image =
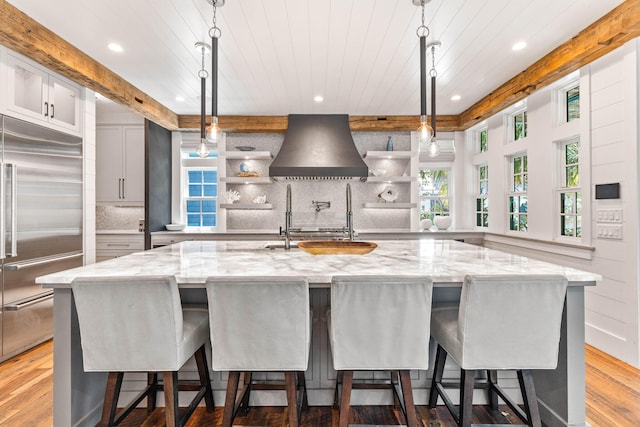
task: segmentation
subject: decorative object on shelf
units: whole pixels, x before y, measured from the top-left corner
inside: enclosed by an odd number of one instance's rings
[[[232,190],[227,190],[225,194],[225,198],[227,202],[227,203],[232,204],[236,201],[240,200],[241,197],[238,191]]]
[[[391,185],[387,185],[383,190],[378,196],[380,198],[386,202],[393,202],[397,199],[398,195],[398,190],[395,186]]]
[[[255,204],[262,204],[266,203],[266,195],[261,195],[255,197],[252,202]]]
[[[414,4],[421,6],[421,24],[416,31],[420,41],[420,80],[421,106],[420,127],[418,128],[419,136],[419,142],[421,147],[428,147],[430,156],[436,156],[439,152],[439,148],[435,139],[436,120],[435,101],[435,83],[436,73],[434,63],[435,48],[440,45],[440,41],[434,41],[429,44],[432,50],[432,68],[430,72],[432,89],[431,94],[431,126],[427,122],[426,66],[426,55],[427,45],[426,38],[430,32],[429,28],[425,24],[425,4],[431,0],[414,0]]]
[[[422,229],[426,231],[426,230],[430,230],[433,224],[431,220],[427,218],[428,219],[423,219],[420,224]]]
[[[390,137],[389,135],[387,140],[386,147],[386,151],[393,151],[393,143],[391,135]]]
[[[208,77],[208,73],[205,68],[204,59],[205,53],[212,48],[209,44],[202,42],[197,42],[195,45],[197,49],[201,50],[201,68],[198,73],[201,81],[201,94],[200,92],[201,100],[200,125],[200,144],[196,152],[200,158],[206,158],[210,155],[207,145],[205,125],[206,119],[205,120],[206,112],[206,78]]]
[[[374,169],[369,172],[374,176],[384,176],[386,172],[386,170],[382,169]]]
[[[213,9],[212,27],[209,30],[209,36],[211,37],[212,55],[212,66],[211,70],[212,78],[212,94],[211,123],[206,131],[206,140],[212,143],[216,143],[221,132],[218,123],[217,94],[218,96],[218,40],[221,36],[221,31],[217,24],[217,7],[224,5],[224,0],[207,0],[212,5]]]
[[[255,147],[251,146],[237,146],[236,149],[240,151],[254,151],[255,149]]]
[[[445,230],[449,228],[451,224],[452,220],[450,216],[435,216],[434,218],[434,222],[438,230]]]
[[[185,224],[166,224],[165,227],[168,231],[181,231],[185,228]]]
[[[249,165],[249,164],[245,162],[241,162],[239,166],[240,171],[238,174],[239,177],[259,177],[259,174],[255,171],[250,170]]]

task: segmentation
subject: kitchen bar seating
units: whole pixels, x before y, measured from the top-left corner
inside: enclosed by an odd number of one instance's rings
[[[266,278],[242,277],[220,278],[211,276],[205,283],[209,310],[213,371],[229,371],[222,426],[230,427],[237,412],[249,410],[251,390],[286,390],[289,426],[295,427],[299,426],[300,410],[307,406],[306,388],[304,374],[308,366],[312,321],[309,296],[309,286],[306,279],[275,276]],[[268,381],[264,382],[254,381],[253,372],[284,372],[284,386]],[[241,373],[244,373],[245,387],[239,398],[236,398]]]
[[[433,380],[430,391],[429,406],[434,409],[439,395],[443,400],[460,427],[471,427],[473,394],[476,370],[487,371],[487,381],[483,385],[488,389],[489,403],[496,410],[499,395],[528,426],[540,427],[541,423],[531,369],[553,369],[557,367],[562,315],[567,287],[567,278],[559,275],[511,275],[507,276],[466,276],[462,288],[459,306],[432,308],[431,335],[438,343]],[[447,354],[461,367],[459,412],[455,409],[445,390],[443,375]],[[516,370],[524,404],[524,411],[507,396],[497,384],[497,370]]]
[[[176,280],[171,276],[148,276],[124,277],[83,277],[74,279],[71,285],[78,315],[84,367],[85,371],[109,372],[107,382],[100,426],[115,426],[146,397],[148,414],[155,408],[156,392],[164,387],[166,427],[183,426],[203,397],[208,411],[215,410],[205,350],[209,331],[206,310],[190,310],[182,308]],[[178,410],[178,371],[194,354],[198,370],[200,382],[198,386],[187,385],[187,389],[198,392],[181,419]],[[117,404],[124,372],[148,372],[148,384],[146,389],[116,416]],[[162,372],[163,385],[157,384],[157,372]]]
[[[349,424],[351,392],[353,388],[392,388],[395,404],[400,402],[408,427],[417,427],[418,423],[411,385],[410,370],[428,370],[430,326],[430,315],[432,299],[432,279],[419,276],[365,276],[334,276],[331,285],[331,307],[327,314],[328,329],[334,367],[338,372],[334,404],[339,401],[339,427],[345,427]],[[353,383],[354,371],[391,371],[390,381],[381,384],[368,381]],[[401,393],[397,388],[397,373],[400,379]],[[341,397],[339,392],[341,382]]]

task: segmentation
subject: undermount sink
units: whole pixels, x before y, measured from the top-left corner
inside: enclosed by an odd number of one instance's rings
[[[308,253],[316,255],[318,254],[325,255],[352,254],[364,255],[374,250],[377,246],[377,244],[372,242],[356,241],[342,240],[321,240],[317,241],[302,241],[298,242],[298,247]]]

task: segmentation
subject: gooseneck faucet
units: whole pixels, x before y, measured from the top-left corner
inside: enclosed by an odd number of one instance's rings
[[[354,240],[353,217],[352,209],[351,192],[350,184],[348,182],[346,185],[346,222],[349,240],[352,241]]]
[[[285,237],[284,250],[290,250],[290,233],[292,216],[291,189],[291,185],[287,183],[286,192],[286,201],[285,224]]]

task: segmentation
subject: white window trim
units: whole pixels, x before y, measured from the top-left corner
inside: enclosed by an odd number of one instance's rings
[[[553,234],[556,241],[562,241],[570,243],[574,243],[582,242],[585,237],[585,217],[584,213],[586,208],[583,187],[584,178],[582,173],[583,169],[582,152],[584,148],[577,135],[572,137],[554,142],[554,148],[556,163],[554,194],[554,230]],[[581,196],[582,209],[581,216],[582,231],[580,237],[562,235],[560,229],[561,225],[560,214],[561,205],[560,200],[560,194],[565,192],[579,192]],[[565,172],[564,147],[569,144],[578,142],[579,148],[579,158],[578,165],[580,176],[580,185],[576,187],[567,187],[563,185],[566,181]]]
[[[476,191],[475,196],[473,202],[474,210],[474,214],[473,223],[475,224],[475,228],[483,230],[487,230],[489,226],[483,226],[477,224],[477,214],[481,212],[477,208],[477,199],[489,199],[489,194],[488,190],[489,180],[488,174],[489,172],[488,167],[488,163],[483,163],[475,165],[475,187]],[[480,181],[481,183],[480,174],[480,167],[487,167],[487,175],[486,179],[487,183],[487,194],[480,194]]]
[[[577,86],[580,88],[580,94],[582,99],[582,87],[581,89],[579,74],[576,72],[569,76],[556,86],[555,90],[553,92],[553,97],[552,102],[555,107],[555,111],[553,123],[555,127],[561,126],[570,123],[579,122],[580,118],[568,122],[566,116],[566,107],[567,109],[566,95],[567,91]],[[582,114],[582,107],[581,112]]]
[[[527,140],[530,133],[527,130],[527,136],[518,140],[515,140],[514,117],[524,111],[527,111],[527,104],[526,100],[524,100],[519,102],[509,109],[504,112],[503,120],[504,124],[505,134],[504,140],[506,144],[517,142],[523,142]],[[527,124],[529,121],[527,119]]]
[[[449,215],[453,221],[454,215],[454,211],[452,191],[453,185],[453,163],[419,163],[418,171],[425,169],[428,170],[448,170],[447,179],[448,192],[446,197],[438,196],[428,197],[424,200],[448,200],[449,208]],[[418,202],[418,207],[417,211],[419,222],[421,221],[420,216],[422,214],[421,209],[421,201],[423,200],[419,194],[420,188],[420,183],[418,182],[417,188],[418,194],[417,200]],[[419,175],[417,180],[420,181]]]
[[[506,176],[507,180],[507,189],[505,201],[505,216],[506,214],[505,228],[506,234],[520,236],[529,231],[529,218],[528,213],[529,209],[528,185],[527,187],[527,191],[517,192],[514,191],[514,184],[513,163],[515,158],[520,157],[527,156],[527,164],[528,162],[528,154],[526,150],[508,155],[505,157],[506,161],[506,166],[507,172]],[[527,230],[523,231],[519,230],[511,230],[510,227],[511,222],[510,219],[510,196],[523,196],[527,197]],[[529,173],[529,166],[527,169],[527,177]]]
[[[489,126],[484,126],[476,130],[474,130],[474,152],[477,154],[486,153],[490,150],[489,149],[488,127]],[[481,151],[481,139],[480,134],[484,131],[485,131],[487,135],[487,150],[485,151]]]

